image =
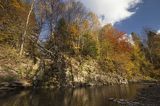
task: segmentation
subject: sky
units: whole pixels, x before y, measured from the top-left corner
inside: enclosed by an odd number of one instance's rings
[[[90,10],[98,15],[102,26],[110,23],[118,29],[127,33],[128,34],[132,33],[130,32],[135,32],[142,35],[144,27],[145,28],[151,28],[157,31],[158,32],[160,32],[160,0],[80,0],[86,7],[86,8]]]

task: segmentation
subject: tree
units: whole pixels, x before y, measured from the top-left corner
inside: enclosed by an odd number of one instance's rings
[[[151,69],[152,71],[152,66],[148,60],[147,59],[145,53],[145,48],[139,36],[138,34],[137,36],[137,34],[133,32],[131,35],[132,35],[132,38],[134,43],[133,48],[131,54],[131,60],[133,61],[134,65],[135,72],[139,71],[140,73],[145,74],[149,74],[150,72]]]
[[[110,24],[105,26],[101,29],[99,36],[100,48],[100,63],[103,69],[104,70],[111,71],[115,71],[120,74],[127,74],[125,75],[131,76],[132,72],[132,70],[134,66],[130,59],[130,53],[132,49],[130,44],[127,40],[127,38],[124,32],[119,31],[113,27]]]
[[[1,23],[0,31],[0,43],[7,44],[15,48],[20,50],[20,46],[22,43],[22,35],[26,34],[25,39],[26,37],[25,41],[23,41],[23,45],[25,42],[25,51],[28,51],[31,47],[31,43],[30,39],[26,38],[32,36],[36,36],[37,31],[37,27],[35,19],[33,14],[30,13],[30,16],[28,13],[30,6],[31,5],[23,3],[17,0],[9,0],[11,1],[6,0],[2,0],[1,3],[3,5],[3,9],[1,10],[0,8],[0,25]],[[26,30],[25,24],[26,26],[26,21],[25,17],[27,17],[29,15],[30,20],[30,24],[29,21],[29,19],[27,23],[28,28],[27,29],[27,33],[25,32],[24,34],[24,30]]]
[[[81,44],[82,42],[81,47],[82,45],[81,50],[81,54],[84,56],[89,56],[93,58],[97,58],[99,56],[99,52],[98,48],[99,50],[98,45],[99,47],[97,39],[93,36],[96,36],[96,34],[92,32],[87,32],[89,33],[84,34],[82,38],[81,37],[81,41],[82,39]]]
[[[30,18],[32,12],[34,7],[35,0],[33,0],[30,8],[29,13],[28,13],[26,22],[24,32],[22,35],[21,39],[20,52],[20,57],[22,55],[24,47],[24,42],[27,32],[27,30]]]
[[[79,54],[83,47],[83,35],[86,35],[89,31],[94,30],[99,26],[99,22],[97,16],[93,13],[87,11],[81,2],[78,2],[73,0],[69,0],[64,2],[56,1],[53,2],[49,1],[51,5],[51,10],[52,12],[50,16],[52,21],[49,22],[52,24],[52,36],[49,37],[55,42],[57,42],[61,51],[70,53],[75,54]],[[51,43],[50,39],[49,42]],[[66,49],[67,48],[69,49]]]
[[[99,39],[102,44],[101,43],[101,48],[103,51],[105,47],[106,51],[104,51],[104,53],[108,53],[105,55],[109,55],[109,51],[113,53],[110,54],[114,55],[112,54],[118,53],[122,53],[129,52],[130,50],[130,46],[129,41],[128,43],[126,36],[125,38],[125,33],[117,30],[118,29],[113,28],[110,24],[105,26],[101,29]],[[103,54],[103,52],[101,53]]]
[[[148,31],[147,36],[148,34],[148,39],[147,43],[149,54],[150,59],[151,63],[155,65],[156,68],[159,68],[160,67],[159,63],[160,65],[160,36],[154,32],[152,31]]]

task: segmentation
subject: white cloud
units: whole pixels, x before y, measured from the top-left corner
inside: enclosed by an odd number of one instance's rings
[[[160,28],[158,31],[157,29],[157,34],[160,34]]]
[[[100,21],[101,21],[102,25],[109,23],[114,24],[121,21],[126,19],[132,16],[138,8],[134,11],[130,11],[130,9],[132,9],[138,5],[136,4],[142,3],[142,0],[78,0],[80,1],[89,9],[94,12],[100,17],[100,16],[104,16],[104,18],[102,22],[102,17]]]

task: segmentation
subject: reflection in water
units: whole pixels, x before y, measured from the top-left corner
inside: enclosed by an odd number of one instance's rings
[[[0,106],[120,106],[118,105],[108,101],[108,98],[113,98],[132,99],[140,89],[144,87],[143,85],[133,84],[129,85],[118,85],[114,86],[98,87],[79,88],[75,89],[40,89],[36,90],[22,91],[21,93],[7,97],[3,98],[0,98]]]

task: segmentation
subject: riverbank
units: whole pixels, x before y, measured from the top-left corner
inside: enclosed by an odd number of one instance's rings
[[[97,86],[110,85],[123,84],[127,84],[130,82],[140,82],[145,80],[148,81],[154,81],[154,79],[148,76],[140,74],[142,73],[138,71],[137,70],[132,72],[125,69],[120,69],[123,67],[117,67],[116,65],[113,61],[105,60],[110,62],[106,63],[100,63],[103,61],[89,57],[85,58],[80,56],[76,57],[71,57],[67,55],[64,55],[59,57],[58,61],[54,61],[49,59],[44,60],[45,65],[44,68],[40,66],[40,67],[37,73],[33,79],[33,85],[36,87],[48,88],[61,87],[70,87],[89,86]]]
[[[0,84],[0,90],[1,94],[2,92],[6,94],[8,93],[6,92],[10,92],[21,91],[27,89],[31,89],[29,88],[33,89],[37,88],[39,89],[43,88],[42,89],[46,88],[45,89],[47,88],[48,89],[56,88],[54,89],[64,88],[69,89],[80,88],[87,87],[85,88],[90,87],[99,87],[110,86],[127,85],[125,86],[132,84],[140,84],[149,85],[149,88],[156,87],[156,86],[159,87],[160,85],[160,84],[158,85],[159,82],[157,81],[153,81],[149,80],[151,81],[145,80],[147,81],[142,80],[144,81],[135,82],[127,81],[129,83],[125,83],[121,84],[123,83],[119,84],[121,83],[109,84],[96,84],[96,83],[92,85],[80,83],[76,85],[72,86],[67,86],[63,87],[65,86],[57,87],[36,87],[31,83],[24,80],[19,81],[17,80],[18,81],[2,82]],[[117,101],[113,98],[108,99],[110,100],[113,101]],[[142,89],[145,90],[147,89]]]
[[[25,80],[30,82],[32,86],[40,88],[50,88],[71,87],[92,86],[114,85],[121,84],[127,84],[130,82],[140,82],[144,80],[153,81],[155,80],[151,78],[148,76],[144,75],[143,76],[141,72],[137,70],[133,71],[129,70],[124,66],[128,67],[127,63],[124,64],[116,62],[111,59],[102,60],[89,57],[76,56],[76,57],[64,54],[58,55],[57,59],[54,60],[50,59],[43,59],[43,61],[38,58],[36,58],[37,61],[35,62],[31,59],[25,56],[19,57],[16,50],[13,48],[4,49],[7,48],[2,46],[0,49],[2,49],[2,51],[0,51],[0,55],[2,58],[0,65],[0,83],[7,82],[11,82]],[[12,50],[12,55],[11,53]]]
[[[0,49],[3,51],[0,51],[0,58],[2,58],[0,64],[0,83],[3,82],[11,82],[25,80],[29,81],[34,87],[51,88],[70,87],[91,86],[115,85],[118,84],[127,84],[130,82],[140,82],[144,80],[154,81],[153,77],[152,79],[148,74],[142,74],[142,73],[139,69],[135,69],[134,64],[128,63],[128,61],[121,61],[123,62],[116,61],[110,58],[95,58],[88,56],[80,56],[82,55],[74,56],[68,55],[64,53],[62,54],[57,54],[56,58],[51,59],[47,58],[45,58],[42,60],[37,57],[35,62],[30,58],[26,56],[19,56],[18,52],[16,49],[12,48],[9,46],[1,46]],[[148,73],[150,72],[149,70]]]
[[[25,81],[12,81],[10,82],[4,82],[0,83],[0,97],[3,97],[9,94],[10,93],[18,92],[26,89],[32,88],[32,85],[29,83]]]

